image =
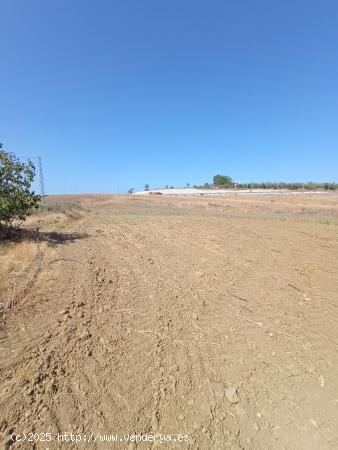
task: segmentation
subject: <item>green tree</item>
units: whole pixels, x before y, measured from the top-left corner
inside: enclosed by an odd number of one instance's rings
[[[40,196],[36,194],[30,189],[35,176],[35,168],[33,164],[30,160],[24,163],[19,160],[13,153],[9,153],[3,150],[3,145],[0,143],[0,226],[11,226],[14,220],[19,220],[24,221],[28,215],[32,212],[32,209],[37,208],[40,200]]]
[[[233,184],[233,181],[231,177],[229,176],[219,175],[217,175],[213,177],[213,182],[214,186],[219,187],[224,187],[229,186]]]

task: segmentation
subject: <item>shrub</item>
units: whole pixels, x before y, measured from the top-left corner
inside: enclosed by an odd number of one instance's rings
[[[26,163],[21,162],[13,153],[4,152],[2,144],[0,144],[0,226],[12,226],[13,221],[17,220],[24,221],[34,208],[38,208],[40,197],[31,190],[31,186],[35,176],[35,168],[33,164],[29,159]]]

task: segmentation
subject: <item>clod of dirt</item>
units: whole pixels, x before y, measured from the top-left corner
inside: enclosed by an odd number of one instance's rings
[[[57,392],[57,387],[54,382],[53,382],[49,383],[49,384],[47,388],[47,391],[52,394]]]
[[[237,390],[235,387],[231,387],[226,389],[225,394],[228,401],[233,404],[236,404],[240,402],[240,399],[238,395]]]
[[[90,338],[91,336],[91,334],[86,330],[85,330],[81,333],[80,338],[82,340],[86,340]]]

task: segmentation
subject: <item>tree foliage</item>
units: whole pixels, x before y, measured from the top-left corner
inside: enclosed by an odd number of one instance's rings
[[[0,144],[0,225],[11,226],[14,220],[24,221],[34,208],[38,208],[40,197],[31,190],[31,186],[35,176],[35,168],[33,163],[29,160],[26,162],[22,162],[16,157],[14,153],[9,153],[3,150],[2,144]]]
[[[222,175],[217,175],[213,177],[213,183],[215,187],[227,187],[232,185],[233,183],[233,181],[231,177],[230,176]]]

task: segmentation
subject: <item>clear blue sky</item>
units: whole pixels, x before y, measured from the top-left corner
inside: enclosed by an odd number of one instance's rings
[[[218,173],[227,174],[241,181],[338,181],[338,2],[334,0],[204,0],[49,0],[2,0],[0,4],[0,142],[19,155],[42,155],[48,193],[107,192],[126,191],[129,187],[140,188],[147,182],[151,187],[204,183]]]

